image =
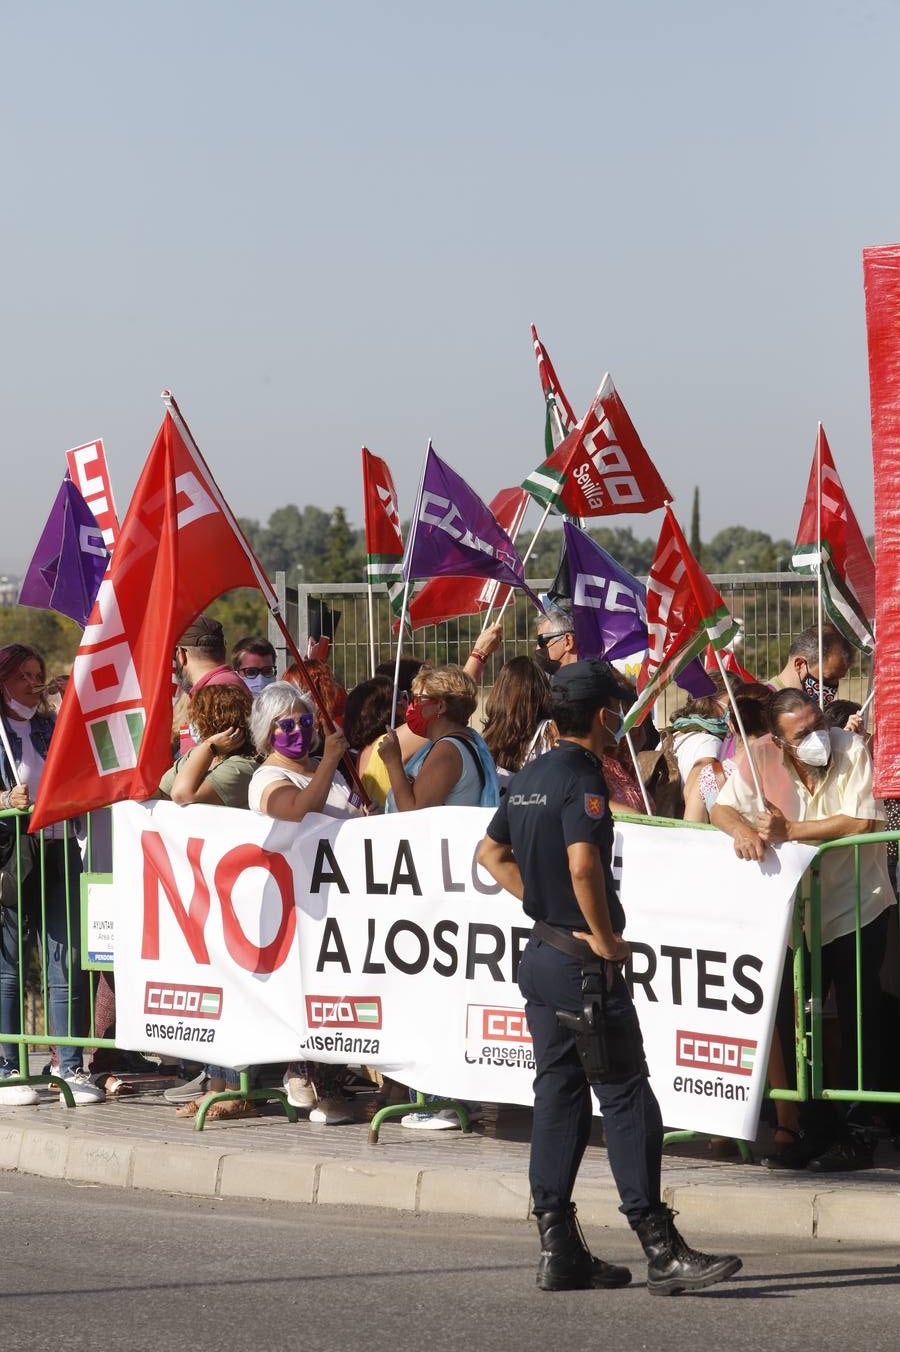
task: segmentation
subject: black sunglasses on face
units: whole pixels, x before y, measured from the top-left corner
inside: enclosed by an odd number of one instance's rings
[[[547,648],[549,644],[566,635],[570,631],[560,631],[556,633],[542,633],[537,635],[536,640],[538,648],[543,650]]]
[[[242,676],[249,676],[260,675],[266,677],[270,677],[276,674],[274,667],[272,665],[263,667],[241,667],[237,668],[238,674]]]

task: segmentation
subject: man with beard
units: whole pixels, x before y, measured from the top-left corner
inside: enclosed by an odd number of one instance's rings
[[[731,836],[739,859],[763,862],[768,848],[790,840],[814,845],[876,830],[883,824],[873,794],[871,758],[862,738],[829,726],[818,704],[796,689],[782,689],[773,697],[770,709],[771,739],[758,739],[753,749],[767,808],[761,812],[745,760],[723,788],[711,813],[711,823]],[[821,870],[822,995],[833,987],[840,1035],[840,1089],[853,1089],[857,1085],[856,880],[853,850],[827,852]],[[879,971],[884,957],[888,920],[887,909],[895,902],[887,871],[885,846],[874,844],[859,850],[859,923],[861,1040],[863,1088],[875,1088],[879,1047]],[[805,1130],[791,1148],[768,1161],[770,1167],[801,1168],[823,1172],[871,1167],[874,1141],[861,1122],[857,1104],[841,1118],[834,1105],[818,1102],[806,1105]],[[790,985],[784,982],[782,1005],[793,1016]]]
[[[205,614],[199,614],[184,632],[175,648],[175,662],[178,679],[184,691],[189,694],[208,685],[234,685],[246,689],[241,676],[226,661],[226,651],[223,628],[220,622]]]

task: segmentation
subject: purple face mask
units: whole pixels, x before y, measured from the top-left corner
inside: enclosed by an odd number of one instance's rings
[[[307,711],[297,718],[287,717],[277,720],[275,730],[272,737],[272,746],[273,750],[290,759],[302,760],[307,756],[312,739],[313,723],[313,715]]]

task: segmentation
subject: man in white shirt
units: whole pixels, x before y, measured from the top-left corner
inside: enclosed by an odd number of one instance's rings
[[[736,854],[745,861],[762,861],[769,847],[788,841],[818,844],[879,829],[882,815],[873,795],[871,759],[862,738],[827,725],[819,706],[797,689],[782,689],[773,698],[770,713],[773,736],[754,742],[753,751],[767,804],[762,811],[747,766],[741,762],[712,809],[711,822],[733,838]],[[840,1089],[852,1089],[857,1085],[856,952],[857,883],[852,849],[826,853],[821,870],[822,996],[833,986],[840,1034]],[[879,971],[884,957],[888,908],[896,903],[888,875],[885,846],[876,844],[860,848],[859,900],[863,1085],[871,1089],[877,1076],[880,996]],[[849,1119],[836,1125],[828,1104],[809,1104],[807,1132],[796,1150],[781,1159],[782,1167],[808,1167],[813,1173],[869,1167],[872,1162],[872,1141],[864,1130],[851,1130]]]

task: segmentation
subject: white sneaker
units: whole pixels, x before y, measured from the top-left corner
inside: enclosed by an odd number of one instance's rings
[[[75,1106],[87,1106],[104,1100],[106,1096],[104,1090],[96,1084],[85,1070],[79,1069],[59,1077],[68,1085],[72,1093]],[[60,1093],[59,1101],[63,1108],[67,1106],[64,1095]]]
[[[458,1129],[460,1124],[456,1113],[451,1109],[443,1109],[435,1113],[423,1112],[412,1113],[404,1115],[401,1120],[401,1125],[406,1128],[424,1130],[447,1130]]]
[[[8,1085],[4,1082],[12,1078],[18,1078],[19,1072],[14,1070],[2,1070],[0,1074],[0,1106],[33,1106],[40,1102],[38,1092],[29,1084]]]
[[[328,1098],[319,1100],[316,1106],[310,1110],[309,1122],[329,1125],[349,1124],[353,1122],[352,1103],[339,1098]]]
[[[299,1074],[295,1069],[288,1067],[282,1079],[282,1083],[289,1104],[297,1109],[308,1111],[316,1107],[318,1097],[313,1083],[307,1076]]]

